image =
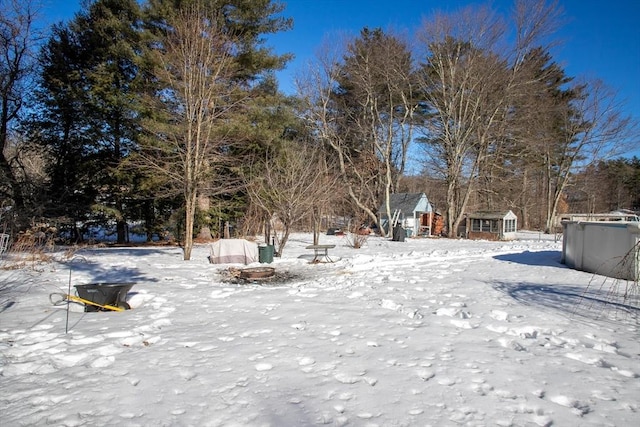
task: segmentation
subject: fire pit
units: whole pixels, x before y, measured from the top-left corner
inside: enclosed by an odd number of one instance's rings
[[[298,276],[285,271],[276,271],[276,269],[272,267],[251,267],[242,269],[233,267],[220,272],[222,277],[222,281],[230,283],[241,284],[259,284],[263,285],[274,284],[283,284],[298,279]]]
[[[265,279],[273,277],[275,274],[275,269],[271,267],[253,267],[251,268],[239,269],[239,276],[240,278],[248,280]]]

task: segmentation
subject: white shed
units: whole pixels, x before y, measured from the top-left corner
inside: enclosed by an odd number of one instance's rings
[[[491,240],[512,240],[516,238],[517,224],[517,216],[511,210],[498,212],[477,212],[472,214],[468,214],[466,224],[466,230],[467,238],[476,240],[480,239]]]
[[[414,236],[430,236],[431,232],[433,217],[433,208],[424,193],[395,193],[390,196],[390,207],[392,218],[388,219],[386,206],[384,203],[379,207],[378,212],[383,227],[394,226],[396,223],[401,226],[406,230],[409,237]]]

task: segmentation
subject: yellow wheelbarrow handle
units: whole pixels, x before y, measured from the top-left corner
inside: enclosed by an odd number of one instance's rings
[[[107,309],[114,311],[124,311],[125,309],[121,307],[118,307],[110,305],[102,305],[76,296],[70,295],[66,295],[66,298],[73,301],[91,305]]]
[[[66,300],[82,303],[86,305],[90,305],[110,310],[115,311],[125,311],[125,308],[121,307],[118,307],[110,305],[103,305],[81,298],[77,296],[66,294],[56,294],[50,294],[50,299],[54,305],[58,305]],[[55,302],[52,297],[54,295],[63,297],[62,299]]]

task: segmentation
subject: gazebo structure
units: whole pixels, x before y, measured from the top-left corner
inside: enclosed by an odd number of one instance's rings
[[[474,240],[512,240],[516,238],[517,224],[517,216],[511,210],[499,212],[478,212],[467,215],[466,224],[466,238]]]
[[[406,231],[408,237],[415,236],[430,236],[431,234],[433,217],[434,213],[432,207],[424,193],[395,193],[390,196],[390,210],[393,218],[388,218],[387,213],[386,204],[383,203],[378,210],[381,225],[386,229],[401,225]]]

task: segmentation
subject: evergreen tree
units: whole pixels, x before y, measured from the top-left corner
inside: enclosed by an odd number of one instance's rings
[[[40,59],[42,68],[40,87],[36,95],[40,107],[36,115],[32,116],[30,123],[31,132],[39,143],[43,145],[50,158],[48,173],[50,180],[46,198],[43,204],[42,216],[49,218],[68,218],[72,224],[79,220],[86,220],[89,216],[90,208],[97,196],[98,186],[94,179],[94,172],[100,165],[92,160],[94,135],[89,117],[90,111],[85,112],[86,99],[85,92],[86,85],[83,78],[84,52],[81,48],[76,33],[62,25],[55,25],[52,34],[41,52]]]
[[[81,12],[67,25],[56,25],[41,54],[42,71],[40,88],[38,95],[41,105],[40,113],[32,123],[39,139],[52,154],[50,200],[46,216],[68,216],[75,220],[88,219],[92,212],[116,221],[118,243],[126,241],[127,210],[133,206],[132,199],[138,189],[134,188],[134,174],[122,171],[121,166],[124,159],[136,149],[141,115],[139,101],[142,80],[138,62],[143,48],[144,34],[141,30],[140,10],[136,0],[99,0],[89,4],[87,10]]]
[[[549,173],[554,170],[554,165],[561,161],[564,150],[559,145],[562,130],[561,118],[565,113],[576,93],[569,85],[573,79],[554,61],[550,53],[539,47],[527,52],[520,66],[522,70],[522,80],[525,84],[525,90],[519,91],[514,98],[508,124],[509,130],[501,151],[492,158],[495,182],[504,184],[491,187],[500,194],[499,203],[513,209],[520,214],[522,226],[528,228],[532,226],[539,227],[546,223],[547,208],[555,180]]]
[[[234,163],[231,155],[238,151],[237,144],[245,138],[231,138],[239,117],[246,112],[252,97],[252,88],[273,70],[282,66],[287,57],[274,55],[262,45],[261,34],[278,31],[288,27],[289,21],[272,15],[281,11],[282,6],[267,0],[255,1],[234,0],[222,1],[187,1],[155,0],[150,2],[147,11],[148,25],[155,37],[148,63],[157,65],[150,71],[155,86],[148,98],[150,110],[155,114],[146,121],[147,135],[137,163],[149,173],[163,177],[169,194],[181,193],[184,200],[184,260],[190,260],[198,197],[234,192],[237,188],[227,173]]]

